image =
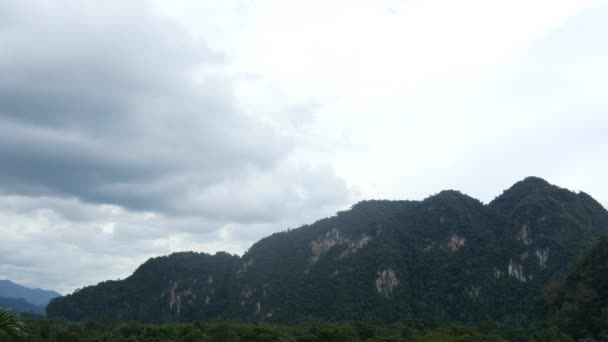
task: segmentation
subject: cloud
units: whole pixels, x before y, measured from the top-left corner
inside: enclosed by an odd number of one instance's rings
[[[68,1],[3,1],[0,5],[0,182],[0,229],[5,237],[0,248],[0,276],[28,285],[70,291],[85,284],[126,276],[146,258],[180,250],[242,252],[263,235],[328,215],[350,203],[350,193],[346,183],[325,164],[297,162],[290,157],[295,148],[294,139],[264,120],[264,107],[255,108],[258,112],[243,111],[235,92],[240,76],[230,71],[230,59],[221,51],[209,47],[202,36],[157,13],[144,1],[106,2]],[[308,113],[293,113],[309,121]]]
[[[126,276],[147,257],[182,250],[242,252],[261,236],[323,218],[361,198],[418,199],[447,188],[456,188],[486,201],[528,174],[541,176],[556,184],[588,192],[606,204],[608,190],[602,187],[606,162],[599,157],[606,146],[606,46],[603,42],[607,9],[597,1],[515,1],[499,4],[478,0],[315,2],[286,5],[282,2],[223,1],[213,6],[198,1],[41,1],[0,1],[0,229],[8,238],[0,247],[0,275],[30,285],[66,291],[103,280]]]
[[[293,147],[289,138],[238,110],[230,76],[218,71],[224,62],[222,53],[210,50],[201,39],[195,39],[184,29],[151,14],[144,2],[114,3],[102,6],[69,1],[32,3],[5,2],[2,9],[5,16],[12,12],[14,19],[4,26],[1,38],[3,51],[0,58],[0,157],[4,166],[0,172],[0,180],[3,192],[15,194],[38,193],[72,196],[94,203],[112,203],[131,209],[196,215],[201,208],[195,204],[214,199],[201,197],[206,193],[212,194],[218,183],[239,183],[251,177],[250,173],[272,173]],[[281,212],[260,207],[264,217]],[[331,174],[339,191],[345,191],[339,179]],[[239,191],[235,187],[228,197],[239,197]],[[230,209],[239,217],[237,206]]]

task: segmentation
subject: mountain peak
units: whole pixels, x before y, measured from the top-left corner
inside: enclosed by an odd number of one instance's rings
[[[0,297],[10,298],[17,299],[21,298],[24,299],[32,304],[42,306],[46,305],[53,298],[61,296],[62,295],[54,291],[49,291],[37,288],[29,288],[19,284],[13,282],[9,280],[0,280]]]
[[[529,176],[516,183],[515,185],[520,184],[524,184],[530,186],[537,186],[542,187],[552,185],[544,179],[539,177],[533,176]]]
[[[515,183],[508,189],[503,192],[503,195],[510,192],[532,192],[544,188],[552,186],[549,182],[542,178],[534,176],[528,176],[522,180]]]
[[[429,197],[430,198],[454,198],[454,199],[458,198],[460,199],[471,198],[471,197],[465,194],[460,191],[451,189],[447,189],[449,190],[443,190],[436,194]]]
[[[346,320],[370,317],[384,321],[396,321],[422,315],[432,315],[446,321],[453,320],[472,322],[500,320],[514,313],[523,319],[534,314],[534,299],[549,280],[563,277],[569,261],[595,238],[608,232],[608,212],[588,198],[550,184],[537,177],[529,177],[512,186],[488,206],[473,198],[455,190],[442,191],[421,201],[394,201],[374,200],[359,202],[350,209],[293,230],[274,234],[257,242],[241,257],[219,253],[214,256],[203,253],[186,252],[153,259],[142,266],[131,276],[121,281],[101,283],[52,301],[47,307],[49,317],[79,320],[115,317],[125,320],[160,321],[217,319],[258,320],[289,323],[305,319]]]
[[[517,182],[494,199],[490,204],[492,207],[505,209],[512,208],[523,199],[531,195],[548,188],[555,187],[545,180],[539,177],[529,176],[520,181]]]
[[[447,205],[477,205],[481,206],[482,204],[479,200],[472,197],[457,190],[443,190],[436,194],[430,196],[423,200],[424,203],[435,204],[441,203]]]

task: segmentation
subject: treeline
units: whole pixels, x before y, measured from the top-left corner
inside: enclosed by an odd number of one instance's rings
[[[444,325],[438,325],[432,320],[408,320],[387,325],[375,321],[335,322],[312,322],[293,325],[272,325],[255,322],[207,322],[152,324],[133,322],[105,322],[91,321],[78,323],[63,321],[40,319],[30,319],[25,321],[25,331],[28,336],[12,336],[0,331],[0,341],[27,341],[86,342],[117,341],[133,342],[137,341],[152,342],[234,342],[239,341],[268,342],[375,341],[418,341],[423,342],[480,341],[575,341],[556,327],[539,325],[526,328],[501,324],[484,324],[473,326],[455,322]]]
[[[73,322],[61,320],[50,320],[37,316],[26,316],[22,324],[10,315],[0,316],[0,341],[18,341],[97,342],[108,341],[183,342],[280,341],[288,342],[337,341],[398,341],[443,342],[504,341],[527,342],[556,341],[608,341],[608,238],[602,238],[575,262],[564,282],[551,284],[535,302],[544,319],[527,322],[524,327],[516,317],[499,322],[470,325],[454,322],[445,324],[439,322],[437,317],[422,319],[408,319],[389,324],[370,320],[332,322],[319,320],[289,325],[275,325],[259,322],[199,321],[180,323],[151,324],[147,323],[101,320],[95,321]]]

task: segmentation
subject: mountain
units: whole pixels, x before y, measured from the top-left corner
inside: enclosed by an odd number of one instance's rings
[[[18,299],[22,299],[36,306],[45,306],[54,298],[62,296],[58,292],[39,289],[38,288],[34,289],[17,284],[9,280],[0,280],[0,297]]]
[[[257,242],[241,257],[223,253],[211,254],[187,252],[149,259],[125,280],[104,282],[53,300],[46,308],[50,317],[74,320],[109,318],[146,321],[203,320],[216,318],[292,322],[311,319],[335,320],[368,319],[389,321],[429,316],[441,321],[457,320],[467,322],[508,320],[525,323],[536,317],[538,305],[536,299],[547,284],[566,277],[569,262],[597,238],[608,233],[608,212],[590,196],[557,187],[539,178],[529,177],[517,183],[487,204],[454,190],[443,191],[420,201],[363,201],[336,215],[296,229],[274,234]]]
[[[555,325],[577,339],[588,338],[593,338],[605,340],[608,336],[608,238],[602,238],[588,251],[574,263],[565,281],[551,283],[541,298],[546,317],[551,325]]]
[[[45,306],[37,306],[28,302],[21,298],[17,299],[13,298],[0,297],[0,307],[5,308],[10,308],[13,312],[24,313],[45,314]]]

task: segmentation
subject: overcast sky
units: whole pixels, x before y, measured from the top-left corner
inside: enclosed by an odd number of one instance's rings
[[[0,278],[64,293],[108,279],[125,278],[147,258],[184,250],[241,253],[259,238],[331,215],[363,199],[422,199],[443,189],[456,189],[487,202],[527,175],[540,176],[557,185],[587,192],[608,206],[608,95],[608,1],[575,0],[466,0],[192,1],[38,1],[2,0],[0,8]]]

